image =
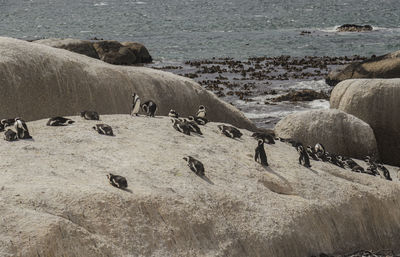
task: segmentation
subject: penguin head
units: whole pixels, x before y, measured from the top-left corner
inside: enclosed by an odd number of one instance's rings
[[[21,118],[19,117],[17,117],[13,120],[18,121],[16,120],[21,120]]]
[[[137,93],[132,93],[131,97],[132,95],[132,98],[135,98],[136,94]]]
[[[84,117],[86,112],[87,111],[81,111],[80,114],[81,117]]]
[[[258,139],[258,145],[263,145],[264,144],[264,140],[262,139]]]
[[[199,108],[199,110],[205,110],[205,107],[202,105],[200,105]]]
[[[188,116],[188,120],[190,121],[194,121],[194,117],[192,116]]]
[[[96,130],[96,126],[91,127],[95,130]]]
[[[189,159],[189,155],[188,157],[183,157],[183,160],[187,161],[188,163]]]
[[[223,125],[218,125],[218,127],[217,125],[218,129],[222,131],[223,129]]]
[[[105,176],[107,177],[110,181],[111,177],[113,177],[113,174],[110,173]]]

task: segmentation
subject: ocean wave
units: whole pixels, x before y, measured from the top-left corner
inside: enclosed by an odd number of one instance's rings
[[[294,90],[298,90],[309,89],[317,91],[323,90],[321,91],[327,91],[331,90],[331,88],[327,83],[326,85],[325,80],[311,80],[309,81],[301,81],[293,83],[293,85],[291,85],[287,88]]]
[[[99,3],[95,3],[94,6],[106,6],[109,4],[105,2],[101,2]]]

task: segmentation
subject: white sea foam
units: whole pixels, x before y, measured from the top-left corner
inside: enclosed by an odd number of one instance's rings
[[[101,2],[99,3],[95,3],[94,6],[106,6],[109,4],[105,2]]]
[[[311,89],[317,91],[322,91],[320,90],[327,91],[328,91],[332,88],[327,84],[325,82],[325,80],[313,80],[309,81],[305,81],[295,82],[287,88],[296,90],[307,89]]]

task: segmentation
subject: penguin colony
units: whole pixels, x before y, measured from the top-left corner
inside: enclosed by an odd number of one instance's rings
[[[311,146],[304,147],[302,143],[290,139],[276,138],[273,132],[259,132],[253,133],[252,137],[256,139],[258,143],[255,149],[254,160],[265,167],[269,166],[264,144],[275,144],[275,140],[279,140],[290,144],[296,149],[299,154],[298,164],[309,168],[311,167],[310,160],[328,162],[344,169],[347,168],[354,172],[363,173],[374,176],[378,175],[388,180],[392,180],[389,172],[383,165],[370,156],[365,156],[364,161],[370,166],[365,170],[353,160],[351,158],[327,152],[322,144],[318,143],[313,147]],[[189,136],[193,133],[199,136],[203,135],[199,126],[203,126],[208,123],[206,110],[205,106],[200,105],[196,116],[190,116],[187,118],[180,118],[179,114],[176,110],[171,109],[168,115],[171,119],[173,128],[179,132]],[[0,120],[0,132],[4,131],[4,140],[9,141],[16,141],[19,139],[32,139],[25,121],[18,117],[13,119],[4,119]],[[130,113],[131,117],[138,116],[140,109],[149,117],[154,117],[157,110],[157,105],[154,101],[150,100],[142,104],[138,95],[135,92],[132,96],[132,103]],[[192,172],[201,177],[205,176],[205,172],[204,165],[198,160],[191,156],[183,157]],[[217,127],[222,134],[229,138],[236,139],[240,139],[243,134],[236,127],[225,125],[218,125]],[[126,178],[121,176],[110,173],[106,177],[111,185],[120,189],[126,189],[128,185]],[[49,118],[46,126],[67,126],[72,124],[76,121],[59,116]],[[96,124],[93,129],[102,135],[114,136],[112,127],[106,124]],[[99,114],[95,111],[89,111],[85,110],[80,113],[81,117],[87,120],[100,120]],[[9,128],[14,126],[16,132]]]

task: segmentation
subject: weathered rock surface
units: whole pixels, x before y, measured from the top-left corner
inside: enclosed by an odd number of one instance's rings
[[[256,142],[245,129],[241,140],[233,140],[220,134],[214,122],[202,127],[204,137],[187,136],[175,131],[168,118],[132,118],[128,115],[103,116],[100,122],[112,125],[116,137],[101,136],[90,127],[98,122],[82,120],[78,117],[70,117],[77,122],[67,127],[46,127],[47,119],[27,123],[34,139],[10,143],[0,139],[1,160],[0,165],[0,252],[2,256],[59,256],[88,257],[97,256],[248,256],[301,257],[315,255],[319,253],[338,254],[364,249],[400,249],[400,186],[396,168],[388,166],[394,180],[390,182],[380,178],[341,169],[327,163],[312,161],[312,170],[297,164],[298,155],[295,149],[282,142],[265,146],[270,167],[265,169],[253,161]],[[202,179],[191,172],[182,158],[186,155],[191,155],[203,162],[207,178]],[[129,191],[123,191],[111,186],[105,178],[108,171],[127,177]]]
[[[317,92],[313,90],[309,89],[303,89],[305,90],[297,91],[291,91],[288,93],[284,95],[277,97],[272,100],[273,102],[288,101],[312,101],[318,99],[328,99],[329,97],[326,93],[322,92]]]
[[[337,70],[335,70],[329,73],[326,79],[326,83],[333,86],[344,80],[350,79],[369,78],[400,78],[400,51],[396,51],[388,54],[376,57],[375,56],[371,58],[361,62],[355,62]]]
[[[131,95],[134,91],[141,97],[142,102],[151,99],[157,103],[158,107],[157,115],[167,115],[171,108],[185,116],[196,114],[199,105],[204,105],[210,110],[206,115],[210,120],[230,123],[242,128],[255,129],[255,127],[239,110],[224,102],[192,80],[169,73],[142,67],[132,67],[111,65],[86,56],[39,44],[8,38],[0,38],[0,83],[1,87],[0,106],[0,118],[21,116],[28,120],[33,120],[53,116],[74,115],[83,110],[95,110],[102,114],[129,113],[132,99]]]
[[[287,116],[276,124],[275,129],[276,135],[283,138],[290,138],[303,143],[305,145],[310,145],[314,146],[317,143],[322,143],[328,152],[358,158],[362,158],[366,156],[377,155],[377,143],[373,132],[370,126],[366,123],[354,116],[338,110],[329,109],[327,110],[317,110],[298,112]]]
[[[400,103],[400,79],[361,79],[359,80],[349,80],[341,82],[335,87],[331,94],[330,103],[331,108],[338,109],[357,117],[369,124],[372,128],[376,138],[381,159],[386,163],[400,165],[400,121],[399,117]]]
[[[349,24],[346,24],[339,26],[337,29],[338,32],[363,32],[372,31],[373,29],[374,28],[370,25],[363,25]]]
[[[148,63],[152,62],[152,58],[145,46],[139,43],[133,42],[123,42],[104,40],[92,40],[94,41],[66,38],[68,39],[53,38],[49,38],[51,39],[36,40],[35,43],[47,45],[53,47],[64,49],[98,59],[111,64],[120,65],[131,65],[141,63]]]

